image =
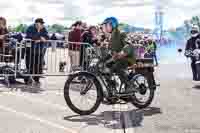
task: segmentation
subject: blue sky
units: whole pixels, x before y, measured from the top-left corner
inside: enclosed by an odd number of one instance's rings
[[[194,15],[200,15],[200,0],[0,0],[0,7],[1,15],[7,17],[10,25],[16,24],[22,22],[31,23],[35,17],[44,17],[47,23],[51,24],[54,23],[59,23],[67,25],[71,24],[75,19],[81,19],[91,24],[101,23],[105,17],[110,16],[116,16],[120,21],[129,23],[130,24],[138,26],[142,26],[150,28],[154,28],[154,13],[156,7],[160,7],[163,11],[165,13],[164,18],[164,24],[165,28],[173,28],[181,25],[185,19],[189,19]]]

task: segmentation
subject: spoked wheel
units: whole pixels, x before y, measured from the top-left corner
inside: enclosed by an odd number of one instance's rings
[[[151,103],[154,97],[155,90],[150,88],[148,80],[149,80],[151,79],[147,79],[144,75],[136,75],[134,81],[135,86],[136,84],[137,93],[136,91],[132,97],[132,101],[131,101],[133,105],[140,109],[148,107]]]
[[[96,111],[102,101],[103,97],[101,86],[98,81],[93,75],[86,73],[75,73],[77,74],[70,75],[67,81],[66,82],[64,89],[64,97],[68,106],[72,110],[76,113],[82,115],[89,115]]]
[[[8,67],[4,67],[2,71],[4,76],[4,80],[8,85],[8,87],[11,83],[12,84],[16,83],[16,79],[14,74],[15,74],[13,70],[13,68]]]

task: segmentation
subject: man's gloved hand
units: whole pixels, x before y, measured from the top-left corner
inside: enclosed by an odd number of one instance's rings
[[[190,50],[186,50],[184,54],[187,58],[192,56],[193,52]]]
[[[200,49],[195,49],[193,52],[194,56],[199,56],[200,54]]]

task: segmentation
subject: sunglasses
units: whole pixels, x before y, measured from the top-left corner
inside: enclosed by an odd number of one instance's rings
[[[190,32],[192,33],[190,34],[195,34],[199,32],[194,30]]]

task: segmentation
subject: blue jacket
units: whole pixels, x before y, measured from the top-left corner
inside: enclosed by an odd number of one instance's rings
[[[30,26],[29,26],[26,32],[26,37],[27,39],[36,40],[40,40],[41,37],[43,37],[48,40],[49,38],[48,33],[46,29],[47,28],[43,28],[39,33],[37,30],[35,26],[35,24],[34,24]],[[44,48],[46,44],[42,43],[38,44],[40,45],[32,43],[32,47],[37,48]]]

